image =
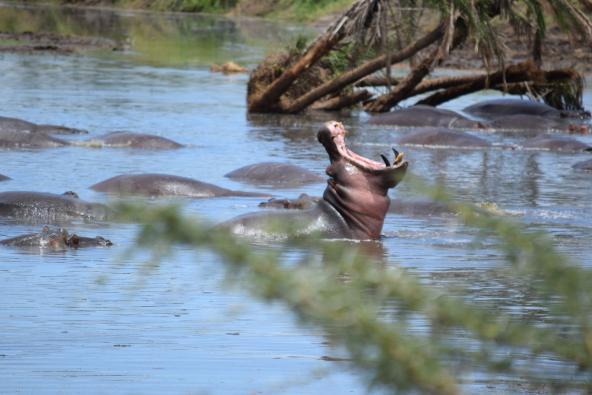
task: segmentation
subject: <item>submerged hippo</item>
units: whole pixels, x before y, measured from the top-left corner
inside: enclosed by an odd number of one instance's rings
[[[274,162],[262,162],[242,167],[226,174],[225,177],[257,185],[272,185],[278,187],[291,187],[314,183],[322,182],[324,179],[316,174],[302,167],[286,163]]]
[[[513,115],[503,116],[490,121],[489,126],[491,128],[502,131],[531,131],[536,132],[557,131],[569,133],[574,132],[578,132],[578,129],[582,129],[581,133],[585,133],[586,125],[581,125],[571,124],[560,118],[548,118],[540,115],[522,114],[515,114]]]
[[[4,117],[0,116],[0,131],[12,131],[14,132],[27,131],[35,133],[37,132],[49,134],[84,134],[89,133],[85,130],[62,126],[45,124],[36,124],[16,118]]]
[[[374,124],[408,127],[440,127],[470,129],[479,129],[485,127],[482,123],[470,119],[460,114],[450,110],[437,108],[425,105],[417,105],[405,108],[386,113],[375,115],[370,118],[369,123]]]
[[[0,148],[41,148],[60,147],[69,145],[69,142],[56,138],[45,133],[33,132],[26,130],[20,131],[0,130]]]
[[[81,142],[80,145],[115,147],[124,147],[146,149],[176,149],[184,146],[172,140],[159,136],[148,134],[120,131],[116,131]]]
[[[389,213],[392,213],[405,216],[416,217],[429,217],[436,216],[434,217],[451,216],[456,215],[456,212],[445,204],[440,202],[427,200],[395,200],[390,207]]]
[[[405,175],[408,163],[402,159],[403,155],[396,152],[392,164],[387,159],[383,164],[358,155],[347,148],[344,139],[346,131],[341,123],[332,121],[326,123],[317,135],[318,141],[323,145],[329,156],[330,164],[325,171],[329,177],[322,199],[313,208],[305,210],[278,212],[262,212],[243,215],[219,225],[235,233],[248,236],[282,238],[315,233],[326,238],[375,239],[380,237],[384,219],[390,204],[388,190],[396,186]]]
[[[573,165],[573,168],[577,170],[584,171],[592,172],[592,159],[590,159],[585,161],[579,162]]]
[[[317,197],[312,197],[304,193],[295,199],[279,198],[272,198],[264,202],[259,203],[259,207],[267,208],[286,209],[294,209],[298,210],[307,209],[313,208],[319,202],[321,198]]]
[[[72,192],[67,192],[62,195],[50,193],[20,191],[0,192],[0,216],[10,218],[19,221],[38,223],[58,223],[75,219],[94,220],[103,220],[107,219],[110,213],[108,207],[102,204],[88,202],[80,199]]]
[[[544,134],[524,141],[523,147],[527,149],[536,149],[552,151],[571,152],[592,152],[592,146],[570,137]]]
[[[469,106],[462,110],[471,115],[487,119],[493,119],[520,114],[525,115],[531,115],[540,116],[546,118],[557,118],[561,117],[561,111],[546,104],[531,100],[526,100],[510,98],[502,98],[483,101]]]
[[[489,147],[491,143],[479,137],[463,132],[458,132],[440,128],[434,129],[421,130],[407,133],[396,138],[396,142],[401,145],[414,145],[436,147],[467,148],[478,148]]]
[[[226,196],[266,197],[270,195],[260,193],[236,191],[224,188],[211,184],[189,178],[166,174],[149,173],[145,174],[125,175],[116,176],[93,185],[90,188],[97,191],[123,195],[168,196],[180,196],[196,198],[204,198]]]
[[[27,234],[7,239],[0,240],[0,245],[23,248],[36,248],[56,251],[60,251],[72,248],[74,249],[86,247],[105,247],[112,246],[112,242],[100,236],[90,237],[79,236],[76,234],[69,234],[66,229],[61,228],[57,229],[51,229],[45,225],[40,233],[35,233]]]
[[[0,174],[0,181],[4,181],[12,179],[11,178],[7,176]]]

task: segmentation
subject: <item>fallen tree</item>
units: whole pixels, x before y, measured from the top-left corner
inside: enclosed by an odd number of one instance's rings
[[[451,0],[440,0],[436,7],[427,10],[438,15],[437,24],[423,34],[401,34],[402,27],[419,24],[417,20],[409,21],[401,10],[414,2],[379,0],[356,0],[345,13],[303,50],[291,51],[270,57],[260,64],[251,74],[247,95],[249,113],[298,113],[309,108],[328,110],[336,110],[363,102],[365,110],[371,112],[387,112],[402,101],[426,92],[436,92],[420,102],[433,105],[482,89],[498,89],[508,91],[509,83],[528,83],[524,87],[544,87],[544,89],[526,89],[526,92],[565,109],[581,109],[581,76],[573,69],[543,70],[542,65],[545,27],[544,2],[520,0],[512,2],[482,0],[468,3]],[[460,46],[472,44],[481,54],[486,72],[477,75],[424,80],[429,75],[449,57],[450,53]],[[561,5],[568,0],[555,0],[549,8],[560,24],[574,37],[592,42],[592,23],[580,7],[586,8],[586,2]],[[497,26],[504,22],[511,25],[531,39],[531,49],[524,55],[529,61],[514,64],[506,62],[505,52],[493,24]],[[407,76],[397,79],[391,79],[390,68],[394,65],[413,60]],[[387,89],[382,94],[377,90],[359,90],[373,79],[376,87],[376,74],[382,70],[386,76],[380,83]],[[345,59],[346,67],[336,68],[330,59],[338,57]]]

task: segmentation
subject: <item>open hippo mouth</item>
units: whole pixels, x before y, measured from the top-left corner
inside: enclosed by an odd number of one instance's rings
[[[392,148],[394,155],[392,164],[385,155],[380,154],[383,162],[378,162],[364,157],[348,149],[345,143],[345,137],[346,131],[342,123],[335,121],[331,121],[324,124],[323,128],[318,132],[318,140],[325,148],[330,158],[331,163],[343,160],[353,165],[363,171],[371,174],[388,176],[389,173],[398,174],[400,175],[394,178],[398,181],[402,178],[409,163],[403,160],[404,153],[399,153],[396,149]]]
[[[322,199],[336,210],[347,224],[353,238],[362,239],[379,239],[383,223],[390,204],[388,190],[396,186],[405,175],[408,165],[403,159],[403,154],[393,149],[394,155],[392,163],[382,154],[383,162],[374,161],[353,152],[345,145],[345,136],[346,132],[342,124],[335,121],[331,121],[324,124],[317,136],[327,151],[331,163],[325,171],[330,178]]]

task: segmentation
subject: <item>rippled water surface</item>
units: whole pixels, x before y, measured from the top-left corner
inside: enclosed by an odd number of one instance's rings
[[[215,255],[178,248],[176,254],[145,275],[148,256],[124,254],[134,241],[135,225],[75,223],[69,229],[85,235],[101,235],[115,242],[114,247],[51,253],[0,248],[0,392],[135,393],[366,393],[362,379],[344,363],[321,360],[322,356],[340,354],[329,347],[320,332],[300,326],[281,306],[257,303],[238,290],[222,285],[223,269]],[[162,172],[190,177],[233,189],[254,190],[292,198],[302,192],[320,196],[323,184],[280,190],[258,188],[231,181],[223,176],[235,168],[258,161],[290,161],[323,175],[328,157],[314,136],[321,122],[337,116],[352,133],[348,140],[355,151],[372,158],[389,151],[394,132],[366,125],[367,115],[247,116],[245,105],[247,75],[223,75],[209,72],[210,63],[233,60],[252,66],[267,53],[279,48],[302,31],[257,20],[234,20],[217,17],[122,13],[115,15],[108,11],[31,9],[5,5],[0,8],[0,22],[5,30],[41,29],[48,26],[64,33],[103,34],[130,42],[130,50],[113,53],[98,52],[84,55],[0,54],[0,115],[87,129],[92,136],[115,130],[146,132],[168,137],[188,147],[166,152],[75,147],[40,150],[1,150],[0,172],[13,178],[0,184],[0,191],[30,190],[60,193],[71,189],[87,200],[105,201],[106,197],[89,189],[90,185],[115,175],[133,172]],[[548,231],[560,250],[584,266],[592,264],[592,174],[574,171],[571,166],[590,154],[570,154],[502,149],[501,145],[520,142],[521,137],[480,134],[498,145],[481,150],[404,149],[412,171],[430,180],[444,182],[466,201],[493,204],[533,229]],[[544,307],[495,274],[504,257],[492,244],[473,245],[475,231],[461,226],[453,218],[394,215],[387,216],[379,248],[389,264],[402,266],[431,282],[466,287],[472,298],[491,303],[518,317],[545,311]],[[188,211],[215,222],[258,209],[259,198],[232,198],[183,201]],[[40,226],[17,224],[0,221],[0,239],[38,230]],[[491,95],[469,96],[445,105],[457,110]],[[410,199],[410,191],[404,182],[390,193],[393,199]],[[481,382],[477,373],[467,378],[468,388]],[[585,106],[592,109],[592,92],[586,90]],[[553,359],[546,361],[550,371],[556,369]],[[590,136],[580,136],[581,140],[592,144]]]

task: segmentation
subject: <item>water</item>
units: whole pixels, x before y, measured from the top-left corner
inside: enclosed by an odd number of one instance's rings
[[[69,229],[83,235],[101,235],[115,242],[114,247],[45,254],[6,248],[0,249],[0,392],[19,393],[162,393],[366,393],[362,378],[344,363],[321,360],[321,356],[341,354],[328,346],[320,331],[300,326],[282,306],[263,304],[248,298],[242,291],[222,285],[223,269],[215,255],[178,248],[175,256],[146,272],[147,256],[123,254],[134,244],[136,225],[74,223]],[[130,41],[133,50],[114,53],[99,52],[85,55],[0,54],[0,115],[87,129],[93,136],[117,129],[164,135],[189,147],[167,152],[72,147],[55,149],[2,151],[0,172],[14,179],[0,183],[0,191],[31,190],[60,193],[72,189],[89,201],[107,200],[87,187],[115,175],[133,172],[161,172],[190,177],[234,189],[270,192],[279,197],[295,197],[299,194],[321,195],[323,184],[276,191],[226,180],[225,173],[254,161],[285,160],[323,174],[328,158],[314,136],[321,122],[337,116],[351,131],[349,141],[355,151],[372,158],[389,151],[392,132],[366,126],[364,114],[299,116],[246,116],[245,102],[247,75],[222,75],[209,72],[210,63],[233,60],[253,66],[268,52],[283,47],[287,39],[305,31],[256,20],[235,20],[210,16],[155,15],[140,13],[79,10],[53,11],[43,8],[22,8],[6,5],[0,8],[0,22],[15,29],[49,26],[59,31],[90,35],[99,33]],[[494,147],[484,150],[404,149],[412,171],[430,180],[444,182],[466,201],[493,203],[533,229],[549,232],[559,250],[588,267],[592,250],[592,191],[590,174],[573,171],[570,165],[590,155],[507,150]],[[474,300],[490,303],[520,319],[538,311],[543,318],[545,309],[495,270],[503,261],[503,255],[487,242],[473,249],[474,230],[462,227],[453,218],[390,216],[386,218],[381,246],[389,264],[402,266],[435,285],[463,286]],[[260,198],[232,198],[183,201],[187,212],[217,222],[257,209]],[[38,225],[14,224],[0,221],[0,239],[40,230]],[[475,373],[467,377],[466,389],[487,390],[492,380]],[[482,93],[447,103],[447,108],[458,109],[491,95]],[[492,393],[521,384],[517,377],[494,380]],[[391,192],[391,198],[409,198],[411,192],[404,182]],[[518,142],[520,137],[481,134],[495,143]],[[592,108],[592,91],[586,90],[586,108]],[[554,360],[547,360],[548,369],[557,368]],[[588,135],[579,139],[592,143]]]

